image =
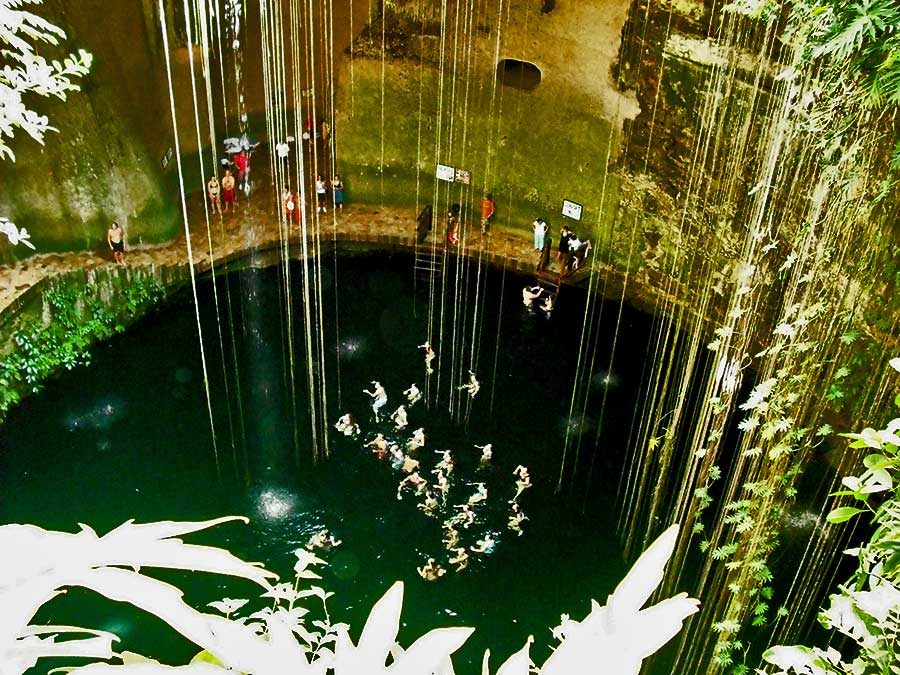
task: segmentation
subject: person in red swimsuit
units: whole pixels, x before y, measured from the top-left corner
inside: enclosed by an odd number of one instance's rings
[[[237,179],[239,185],[244,186],[249,164],[249,159],[244,150],[243,149],[234,157],[233,161],[238,172]]]

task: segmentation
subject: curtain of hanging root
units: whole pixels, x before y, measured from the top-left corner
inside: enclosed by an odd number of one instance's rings
[[[211,438],[216,466],[217,474],[221,477],[221,471],[208,375],[205,350],[201,324],[192,246],[186,199],[186,191],[184,180],[177,120],[175,108],[175,96],[172,79],[171,62],[168,39],[168,31],[163,0],[159,0],[159,12],[163,41],[169,97],[175,147],[176,166],[178,170],[180,197],[192,291],[195,309],[195,315],[206,399],[211,434]]]

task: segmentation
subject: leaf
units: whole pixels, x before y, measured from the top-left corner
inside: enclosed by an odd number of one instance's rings
[[[852,507],[840,507],[828,513],[826,520],[830,523],[835,524],[843,523],[863,511],[864,510]]]

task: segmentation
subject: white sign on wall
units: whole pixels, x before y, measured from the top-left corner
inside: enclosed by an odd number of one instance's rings
[[[563,199],[562,214],[563,215],[577,221],[581,221],[583,207],[579,204],[566,199]]]
[[[448,182],[455,182],[456,174],[455,168],[447,165],[437,164],[436,167],[436,177],[440,180]]]

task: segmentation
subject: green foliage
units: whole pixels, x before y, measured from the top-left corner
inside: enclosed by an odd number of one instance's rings
[[[104,301],[97,286],[64,284],[55,286],[43,294],[50,315],[48,326],[37,320],[21,328],[12,336],[17,349],[0,360],[0,418],[28,392],[35,393],[41,389],[45,380],[60,369],[70,370],[90,362],[90,347],[95,343],[123,331],[127,322],[141,315],[163,297],[162,287],[154,279],[127,281],[118,276],[112,278],[113,300],[111,304]]]
[[[877,673],[898,673],[900,653],[900,486],[896,480],[900,467],[900,417],[889,422],[884,429],[865,428],[861,432],[842,435],[851,439],[850,450],[869,450],[862,463],[865,470],[859,475],[843,477],[842,483],[847,489],[833,494],[840,499],[854,501],[858,506],[843,504],[833,509],[826,517],[831,524],[844,523],[864,513],[871,513],[869,540],[857,548],[846,552],[857,559],[857,568],[852,577],[831,596],[829,608],[822,611],[819,618],[822,625],[852,639],[859,654],[852,662],[847,662],[837,649],[800,646],[778,646],[770,649],[762,656],[767,663],[776,667],[779,675],[799,674],[830,675],[865,675]],[[890,366],[900,372],[900,359],[892,359]],[[781,607],[777,615],[786,616],[788,611]]]

